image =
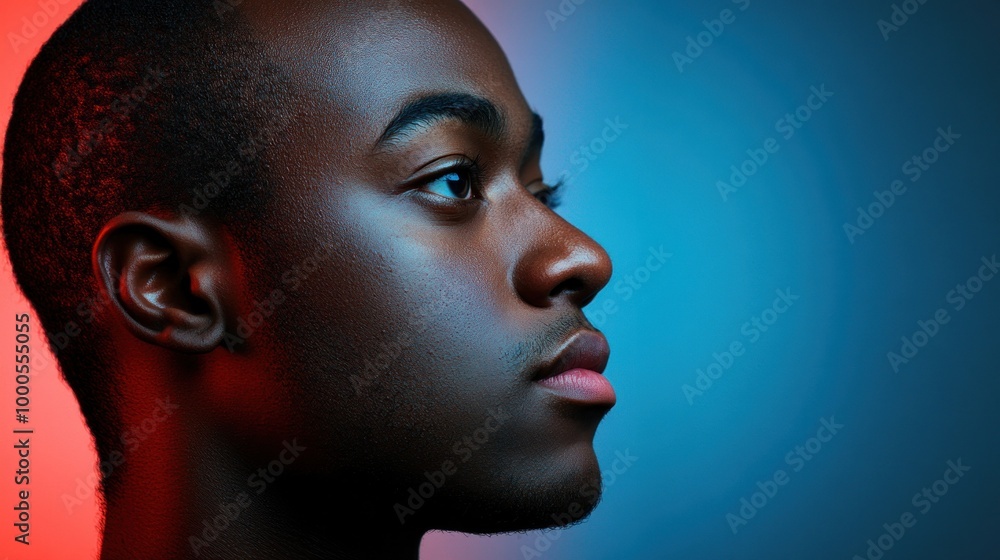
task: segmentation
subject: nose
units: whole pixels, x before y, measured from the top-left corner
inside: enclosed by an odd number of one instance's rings
[[[557,215],[550,213],[546,217],[547,224],[539,231],[525,231],[531,239],[514,269],[513,280],[515,289],[523,301],[533,306],[542,308],[556,305],[561,298],[581,308],[587,305],[610,280],[612,269],[611,259],[602,246],[580,230]]]

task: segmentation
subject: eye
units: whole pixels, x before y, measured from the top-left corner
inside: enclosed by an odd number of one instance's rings
[[[473,190],[473,174],[472,170],[465,168],[453,168],[440,176],[429,181],[424,185],[424,189],[435,194],[449,198],[464,199],[468,199],[472,198]]]
[[[555,185],[543,185],[541,189],[533,193],[536,198],[550,209],[554,210],[560,206],[563,192],[563,188],[565,184],[564,180],[560,180]]]

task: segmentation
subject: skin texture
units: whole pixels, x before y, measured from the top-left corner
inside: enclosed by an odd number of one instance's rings
[[[592,511],[599,495],[600,472],[591,441],[609,406],[567,403],[531,380],[576,335],[593,329],[580,311],[611,278],[611,261],[600,245],[549,209],[535,194],[544,190],[532,113],[500,48],[479,21],[458,2],[245,2],[230,17],[245,17],[273,58],[295,79],[299,102],[275,110],[288,119],[279,142],[265,156],[280,180],[256,251],[239,251],[228,228],[201,217],[131,211],[106,225],[92,253],[95,273],[113,302],[101,319],[111,326],[117,352],[129,369],[120,386],[125,425],[136,426],[154,416],[158,425],[128,457],[120,491],[107,503],[102,558],[416,558],[423,533],[433,528],[483,534],[555,526],[554,517],[572,511],[574,522]],[[379,143],[391,122],[410,103],[438,93],[491,103],[503,125],[484,128],[455,117],[431,119]],[[442,469],[451,472],[412,513],[400,514],[411,493]],[[440,181],[441,174],[475,161],[479,169],[465,198],[460,177]],[[228,515],[225,530],[204,531],[219,515]],[[176,406],[164,414],[163,399]]]

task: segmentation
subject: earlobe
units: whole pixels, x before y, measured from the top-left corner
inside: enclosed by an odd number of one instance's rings
[[[131,332],[144,341],[181,352],[194,353],[209,352],[222,343],[226,323],[224,297],[225,258],[211,232],[205,225],[188,218],[163,218],[140,212],[128,212],[115,217],[102,230],[95,243],[92,256],[94,269],[100,288],[106,291],[117,312]]]

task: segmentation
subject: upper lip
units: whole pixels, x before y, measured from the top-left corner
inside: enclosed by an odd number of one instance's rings
[[[577,368],[586,369],[600,373],[604,372],[609,358],[610,350],[607,340],[602,334],[593,330],[583,329],[574,332],[559,348],[555,354],[543,362],[541,366],[537,368],[533,377],[533,382],[555,376],[566,371]]]

